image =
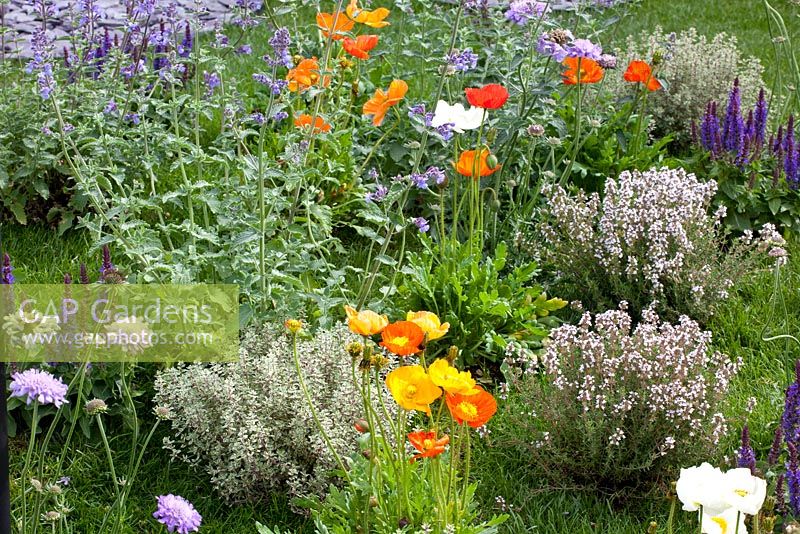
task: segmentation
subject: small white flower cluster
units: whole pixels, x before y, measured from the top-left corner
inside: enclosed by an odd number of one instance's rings
[[[713,412],[717,403],[726,392],[740,364],[731,362],[727,356],[711,350],[711,332],[703,331],[696,322],[683,315],[675,325],[661,322],[652,310],[646,310],[642,321],[634,329],[630,315],[622,310],[611,310],[596,316],[592,327],[592,315],[585,312],[578,326],[564,325],[551,332],[551,341],[542,355],[543,366],[555,387],[581,406],[583,413],[602,420],[608,431],[608,443],[619,446],[632,430],[640,426],[650,433],[661,431],[663,436],[653,435],[656,455],[664,455],[675,447],[677,439],[693,437],[699,439],[706,437],[715,442],[721,437],[725,422],[721,415]]]
[[[170,413],[173,438],[165,440],[165,445],[175,456],[204,470],[222,496],[230,501],[261,499],[270,492],[299,496],[325,493],[336,464],[314,422],[301,390],[294,366],[291,340],[280,324],[246,329],[240,343],[240,359],[237,363],[180,365],[160,372],[155,381],[155,402]],[[298,352],[306,383],[321,422],[340,455],[346,456],[357,450],[354,422],[364,415],[361,397],[351,377],[352,360],[345,351],[346,343],[357,340],[343,324],[330,329],[317,332],[312,340],[298,339]],[[396,409],[385,389],[381,391],[374,390],[371,397],[377,402],[381,394],[392,418]]]
[[[593,283],[608,301],[630,300],[640,308],[656,298],[674,305],[678,315],[685,313],[701,319],[711,314],[717,301],[726,298],[737,280],[752,264],[758,250],[769,244],[778,244],[780,237],[772,225],[765,225],[756,237],[750,235],[738,240],[724,254],[719,245],[723,230],[720,212],[709,214],[717,186],[715,181],[702,182],[682,169],[661,168],[642,172],[623,172],[618,178],[606,180],[604,195],[579,193],[573,198],[562,187],[545,188],[549,200],[548,221],[540,230],[549,245],[548,259],[579,288]]]

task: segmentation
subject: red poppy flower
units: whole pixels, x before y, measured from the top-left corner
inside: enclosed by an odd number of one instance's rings
[[[445,400],[451,414],[458,424],[466,423],[473,428],[478,428],[486,424],[497,411],[497,405],[493,396],[478,385],[474,387],[480,391],[476,394],[469,395],[457,394],[447,394]]]
[[[641,83],[645,85],[649,91],[655,91],[661,89],[662,85],[653,75],[651,67],[646,62],[639,60],[632,60],[623,76],[625,81],[636,83]]]
[[[605,72],[596,61],[587,58],[569,57],[562,63],[568,68],[562,75],[564,84],[569,85],[574,85],[578,83],[585,84],[596,83],[601,81]]]
[[[425,336],[424,331],[417,325],[410,321],[398,321],[385,327],[381,333],[382,337],[380,345],[398,356],[405,356],[413,354],[421,350],[419,346],[423,341]]]
[[[466,88],[465,92],[468,102],[474,106],[486,109],[497,109],[503,106],[510,96],[508,92],[501,84],[489,84],[479,88]]]
[[[410,442],[420,454],[415,455],[411,460],[412,463],[420,458],[428,458],[437,456],[445,451],[450,439],[447,434],[437,440],[435,432],[418,431],[418,432],[409,433],[407,436]]]
[[[342,44],[345,51],[352,56],[361,59],[367,59],[371,56],[367,53],[371,50],[378,44],[378,35],[360,35],[355,39],[346,36],[342,41]]]

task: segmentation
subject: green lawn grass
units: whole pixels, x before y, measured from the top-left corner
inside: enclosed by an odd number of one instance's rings
[[[65,274],[70,273],[73,278],[77,279],[81,263],[87,263],[91,279],[96,279],[100,258],[90,254],[91,244],[85,232],[74,230],[60,237],[55,229],[39,224],[33,224],[26,226],[6,222],[0,224],[0,250],[10,255],[14,269],[13,273],[18,283],[57,283],[62,282]]]

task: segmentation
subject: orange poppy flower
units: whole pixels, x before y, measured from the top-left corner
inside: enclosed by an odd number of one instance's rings
[[[367,53],[371,50],[378,44],[378,35],[360,35],[355,39],[346,36],[342,41],[343,48],[350,55],[360,59],[367,59],[371,56]]]
[[[314,125],[313,132],[314,134],[323,133],[327,133],[331,131],[332,126],[321,117],[318,116],[314,118]],[[301,114],[295,119],[294,124],[296,127],[305,128],[310,127],[312,123],[312,116],[307,114]]]
[[[445,451],[450,439],[447,434],[438,439],[436,437],[436,433],[432,431],[419,431],[407,434],[409,441],[420,454],[415,455],[411,460],[412,463],[421,458],[428,458],[437,456]]]
[[[481,387],[476,385],[475,389],[479,389],[478,393],[470,395],[457,394],[447,394],[445,400],[451,414],[458,424],[466,423],[473,428],[478,428],[486,424],[497,411],[497,405],[493,396]]]
[[[651,67],[646,62],[639,60],[633,60],[630,63],[626,71],[623,76],[625,81],[636,83],[641,83],[645,85],[649,91],[655,91],[662,88],[661,84],[653,75]]]
[[[603,79],[604,71],[596,61],[587,58],[567,57],[563,63],[568,69],[563,73],[563,83],[568,85],[596,83]]]
[[[488,109],[497,109],[503,106],[509,97],[508,91],[501,84],[489,84],[479,88],[465,88],[466,97],[469,103],[473,106]]]
[[[363,105],[363,114],[373,116],[372,122],[374,126],[378,126],[382,123],[389,108],[400,102],[408,91],[408,85],[403,80],[393,80],[386,93],[381,89],[376,89],[374,96]]]
[[[354,333],[364,336],[371,336],[381,332],[388,324],[388,319],[386,315],[382,316],[371,310],[364,310],[358,311],[348,305],[344,307],[347,317],[347,323],[350,330]]]
[[[487,163],[490,153],[488,149],[483,148],[478,151],[472,150],[465,151],[460,154],[458,162],[454,162],[455,170],[460,174],[469,177],[478,176],[482,177],[489,176],[501,168],[499,164],[492,168]]]
[[[425,336],[424,332],[419,326],[412,322],[408,321],[398,321],[387,326],[381,331],[382,340],[379,344],[398,356],[405,356],[413,354],[421,350],[419,346],[423,341]]]
[[[289,90],[293,92],[300,91],[304,91],[320,82],[320,78],[319,67],[317,59],[312,57],[301,60],[298,65],[288,71],[286,78]],[[330,76],[325,76],[322,80],[323,85],[327,87],[330,82]]]
[[[343,38],[345,33],[349,32],[354,26],[354,21],[347,17],[344,12],[339,11],[334,13],[317,13],[316,18],[317,24],[322,32],[324,37],[328,37],[332,34],[332,40],[339,40]]]
[[[350,1],[346,9],[347,16],[354,21],[368,26],[374,28],[381,28],[389,25],[390,23],[384,20],[391,12],[385,8],[378,8],[374,10],[364,10],[359,8],[358,5],[357,0],[350,0]]]

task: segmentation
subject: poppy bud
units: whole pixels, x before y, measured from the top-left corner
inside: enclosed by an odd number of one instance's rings
[[[657,49],[653,54],[652,60],[651,63],[653,67],[654,67],[663,63],[664,57],[664,50],[660,49]]]
[[[486,134],[486,139],[487,143],[492,144],[496,138],[497,134],[497,129],[495,128],[490,128]]]
[[[491,205],[492,209],[496,211],[500,209],[501,207],[501,202],[496,198],[492,200]]]
[[[487,157],[486,161],[487,165],[490,169],[493,169],[497,167],[499,162],[498,163],[498,159],[495,154],[491,154]]]
[[[459,348],[454,345],[449,348],[446,359],[451,364],[453,364],[458,357],[459,353]]]
[[[399,521],[398,525],[401,530],[410,524],[410,522],[409,520],[405,518],[401,518]]]
[[[371,450],[369,449],[367,449],[362,451],[362,456],[368,460],[372,458],[373,454]]]
[[[655,534],[657,531],[658,526],[656,522],[655,521],[651,521],[648,527],[647,533],[650,534]]]
[[[363,419],[358,419],[354,424],[355,429],[360,433],[364,433],[369,432],[369,425],[368,423],[365,419],[361,418]]]
[[[369,500],[369,506],[373,508],[378,506],[380,504],[375,496],[371,496]]]

